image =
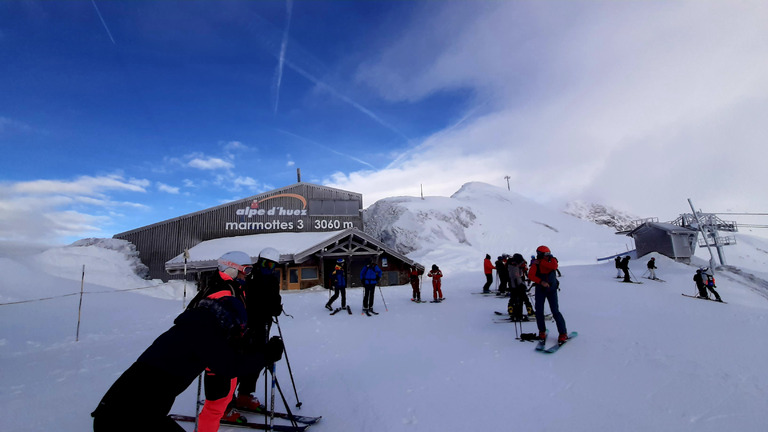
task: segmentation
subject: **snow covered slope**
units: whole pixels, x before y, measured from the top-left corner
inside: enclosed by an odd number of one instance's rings
[[[376,204],[392,204],[392,221],[381,215],[376,219],[394,236],[413,245],[411,256],[426,264],[438,263],[444,271],[443,291],[447,301],[440,304],[410,302],[411,286],[385,287],[375,294],[376,317],[361,316],[362,290],[348,289],[348,301],[355,313],[330,316],[324,307],[329,291],[319,288],[283,294],[284,309],[293,316],[279,318],[302,407],[300,414],[325,416],[311,431],[430,432],[493,430],[555,431],[682,431],[686,432],[763,431],[768,423],[764,397],[768,393],[767,344],[761,342],[768,331],[768,301],[763,266],[768,242],[748,236],[729,252],[730,266],[717,273],[719,291],[728,304],[682,297],[695,291],[691,278],[695,268],[655,255],[663,283],[642,278],[648,257],[630,262],[631,271],[643,284],[618,283],[612,263],[596,264],[593,256],[620,249],[624,240],[609,229],[554,212],[499,189],[471,183],[451,197],[393,198]],[[15,432],[38,431],[80,432],[92,429],[89,414],[112,383],[183,309],[179,285],[161,284],[145,290],[121,291],[154,283],[137,277],[127,254],[95,246],[59,248],[43,251],[0,245],[0,303],[50,296],[49,300],[0,305],[0,430]],[[527,252],[542,242],[550,245],[563,262],[560,303],[569,329],[581,335],[551,357],[535,352],[532,343],[516,341],[512,324],[494,322],[494,311],[505,311],[506,299],[473,295],[484,283],[481,264],[484,253]],[[173,412],[193,415],[196,388],[189,388],[178,398]],[[75,342],[79,295],[80,273],[83,263],[87,268],[79,342]],[[285,360],[278,363],[278,377],[293,410],[295,402]],[[423,297],[430,298],[429,278],[423,277]],[[523,323],[523,332],[536,332],[535,323]]]

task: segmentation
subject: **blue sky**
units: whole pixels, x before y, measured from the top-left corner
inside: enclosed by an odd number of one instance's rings
[[[506,186],[506,175],[514,191],[548,204],[583,199],[614,206],[641,216],[668,220],[687,210],[686,197],[710,211],[767,211],[765,158],[768,135],[768,5],[761,2],[602,2],[204,1],[134,1],[0,2],[0,147],[0,240],[66,242],[86,236],[109,237],[113,234],[294,183],[300,167],[303,180],[364,193],[365,206],[387,196],[428,194],[449,196],[468,180]]]

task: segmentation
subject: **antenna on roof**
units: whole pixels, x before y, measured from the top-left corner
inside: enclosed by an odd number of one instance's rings
[[[301,175],[300,168],[297,168],[297,182],[301,183]]]

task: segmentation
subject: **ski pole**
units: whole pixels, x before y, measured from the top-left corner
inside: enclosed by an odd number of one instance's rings
[[[297,391],[289,360],[287,354],[287,352],[284,347],[283,354],[285,358],[287,364],[293,387],[293,388],[297,402],[296,407],[301,409],[302,402],[299,401],[299,397]],[[275,322],[277,325],[278,330],[281,340],[284,340],[279,322],[278,317],[275,317]]]
[[[270,410],[269,423],[268,430],[273,430],[273,426],[275,407],[275,391],[276,385],[275,370],[275,366],[274,362],[271,366],[272,382],[271,387]]]
[[[202,385],[202,379],[203,373],[201,373],[198,378],[197,396],[195,402],[195,423],[194,432],[197,432],[198,430],[199,408]]]
[[[289,407],[286,399],[282,391],[277,377],[273,374],[273,379],[276,386],[277,390],[281,397],[281,399],[286,409],[288,416],[288,418],[291,422],[294,427],[298,427],[298,423],[296,422],[295,417]]]
[[[388,308],[385,300],[383,294],[383,292],[380,285],[379,286],[379,290],[381,295],[382,301],[385,306],[385,311],[389,312],[388,311]]]

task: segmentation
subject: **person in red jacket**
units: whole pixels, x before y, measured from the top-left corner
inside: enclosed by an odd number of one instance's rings
[[[433,292],[433,297],[434,301],[439,301],[443,300],[443,295],[441,289],[441,279],[443,276],[442,272],[436,264],[433,264],[431,270],[428,274],[428,277],[432,278]]]
[[[559,343],[565,342],[568,338],[567,330],[565,321],[559,310],[557,290],[559,289],[559,282],[557,278],[558,260],[551,253],[550,249],[546,246],[539,246],[536,251],[537,253],[536,259],[532,261],[528,274],[529,280],[534,284],[535,290],[535,312],[537,324],[539,332],[539,339],[544,340],[546,337],[546,326],[544,318],[544,305],[545,299],[549,304],[550,310],[556,323],[559,335],[558,340]]]
[[[491,258],[489,254],[486,254],[484,261],[484,273],[486,277],[486,282],[483,288],[483,293],[490,293],[490,287],[493,282],[493,271],[495,268],[494,264],[491,262]]]

